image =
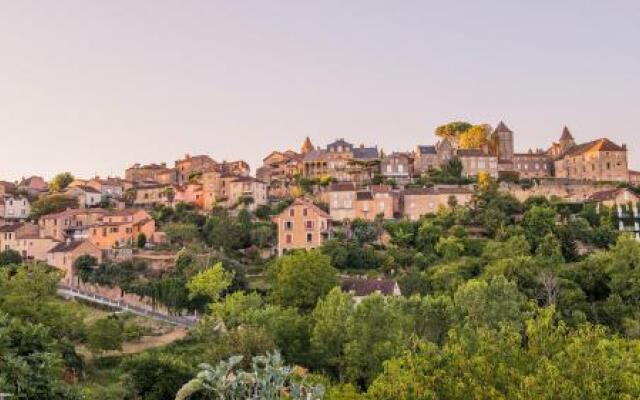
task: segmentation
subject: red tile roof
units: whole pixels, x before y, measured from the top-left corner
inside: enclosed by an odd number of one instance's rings
[[[618,145],[606,138],[601,138],[596,140],[589,142],[577,145],[571,148],[566,152],[565,156],[573,157],[581,155],[591,151],[599,151],[597,152],[605,151],[622,152],[627,150],[623,147]]]

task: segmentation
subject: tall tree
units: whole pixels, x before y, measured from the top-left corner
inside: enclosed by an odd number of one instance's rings
[[[271,286],[269,295],[274,302],[285,307],[293,307],[307,311],[312,309],[316,304],[318,299],[325,296],[332,288],[338,285],[337,270],[332,267],[329,257],[316,250],[299,252],[279,258],[270,268],[269,279]]]

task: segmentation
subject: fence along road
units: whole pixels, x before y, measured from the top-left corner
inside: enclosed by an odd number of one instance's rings
[[[116,300],[87,291],[80,290],[76,288],[64,285],[58,285],[57,292],[60,296],[67,298],[72,298],[81,299],[96,304],[98,304],[137,315],[151,318],[160,321],[166,322],[177,326],[190,327],[194,326],[198,321],[197,317],[176,316],[154,310],[153,309],[136,306],[121,300]]]

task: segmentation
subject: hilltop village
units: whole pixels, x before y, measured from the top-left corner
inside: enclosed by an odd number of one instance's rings
[[[256,391],[274,393],[271,398],[354,400],[435,398],[466,399],[469,393],[491,393],[500,398],[541,398],[531,393],[545,393],[544,398],[618,398],[610,393],[638,398],[640,311],[640,173],[629,168],[627,146],[606,138],[583,142],[566,127],[558,131],[558,141],[541,148],[516,153],[517,136],[503,121],[494,126],[454,122],[436,128],[434,144],[417,143],[411,152],[386,152],[375,145],[355,144],[342,137],[321,147],[307,136],[299,150],[273,150],[253,173],[247,161],[218,161],[210,155],[187,155],[171,164],[134,164],[117,177],[79,177],[63,171],[48,181],[37,176],[0,184],[0,330],[12,350],[4,352],[5,341],[0,339],[0,389],[32,399],[194,399],[211,394],[221,398],[257,398]]]
[[[543,196],[570,204],[601,203],[619,208],[638,201],[632,188],[640,184],[640,173],[629,168],[627,146],[605,138],[583,143],[576,140],[567,127],[562,128],[558,141],[545,148],[516,153],[514,132],[502,121],[494,127],[455,122],[438,128],[435,145],[418,144],[413,151],[386,153],[374,145],[355,145],[342,138],[317,148],[307,136],[299,150],[275,150],[268,154],[252,176],[249,164],[244,160],[219,162],[208,155],[186,155],[170,166],[165,163],[141,165],[137,163],[126,169],[122,177],[96,177],[83,179],[67,173],[57,177],[60,181],[46,183],[42,177],[34,176],[15,182],[0,181],[0,249],[18,251],[23,258],[47,262],[66,271],[71,283],[72,264],[79,255],[91,254],[99,260],[132,258],[140,243],[145,250],[166,243],[167,238],[153,215],[160,208],[188,207],[204,215],[221,208],[235,214],[242,210],[263,213],[275,206],[288,206],[272,218],[276,230],[273,254],[282,254],[287,250],[317,248],[332,235],[333,227],[355,220],[416,220],[441,209],[472,202],[477,184],[489,181],[497,183],[500,189],[522,202],[532,197]],[[619,229],[640,234],[637,221],[620,220]]]

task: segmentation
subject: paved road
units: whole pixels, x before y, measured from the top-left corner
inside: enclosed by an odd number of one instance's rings
[[[76,288],[63,285],[59,285],[57,291],[59,295],[68,298],[76,298],[91,302],[134,314],[147,317],[179,326],[190,327],[197,323],[197,318],[193,317],[179,316],[170,315],[151,308],[146,308],[136,305],[131,304],[121,300],[116,300],[106,297],[98,295],[88,291],[83,291]]]

